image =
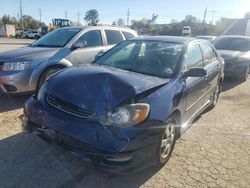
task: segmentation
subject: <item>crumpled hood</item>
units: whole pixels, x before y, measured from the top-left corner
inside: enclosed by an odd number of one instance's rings
[[[225,61],[226,62],[233,59],[242,58],[250,58],[250,53],[248,52],[233,51],[231,50],[217,50],[221,55]]]
[[[59,73],[49,79],[48,86],[48,94],[52,95],[61,99],[67,102],[82,108],[95,112],[99,115],[104,115],[109,111],[116,106],[120,104],[125,100],[154,87],[167,83],[170,80],[145,75],[122,70],[109,67],[105,67],[97,65],[87,65],[80,67],[73,67],[66,69]]]
[[[39,59],[48,58],[52,56],[60,50],[60,48],[50,48],[40,47],[36,47],[26,46],[28,47],[24,47],[9,51],[1,53],[0,54],[0,61],[8,61],[27,60],[34,60]]]

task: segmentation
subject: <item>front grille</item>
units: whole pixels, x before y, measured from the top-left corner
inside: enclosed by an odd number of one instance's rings
[[[101,152],[101,151],[95,148],[90,145],[79,140],[75,138],[65,134],[57,131],[48,130],[47,129],[45,133],[52,139],[57,142],[65,145],[72,148],[77,149],[84,151],[99,153]]]
[[[87,110],[76,105],[74,105],[57,97],[50,95],[48,95],[47,98],[47,102],[52,106],[57,109],[65,112],[72,115],[83,118],[89,118],[95,115],[95,113]]]

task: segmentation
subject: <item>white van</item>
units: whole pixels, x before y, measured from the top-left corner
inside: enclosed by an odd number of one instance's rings
[[[184,26],[182,32],[182,36],[189,37],[187,36],[191,36],[191,27],[189,26]]]

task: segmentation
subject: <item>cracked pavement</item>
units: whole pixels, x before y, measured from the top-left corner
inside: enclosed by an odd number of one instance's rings
[[[178,140],[173,153],[169,161],[162,169],[158,170],[153,167],[148,168],[140,172],[123,176],[106,173],[101,170],[91,162],[84,161],[57,147],[43,142],[34,133],[29,135],[22,134],[18,117],[22,112],[22,107],[28,96],[17,97],[0,96],[0,187],[79,187],[246,187],[250,187],[250,78],[247,82],[239,83],[229,79],[223,85],[223,91],[215,109],[203,114],[185,134]]]

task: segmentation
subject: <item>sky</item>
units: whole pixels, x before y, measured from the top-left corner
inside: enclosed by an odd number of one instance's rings
[[[179,20],[184,19],[185,15],[191,14],[202,20],[206,6],[207,8],[207,14],[206,21],[210,22],[213,18],[213,10],[214,12],[214,20],[218,20],[220,17],[237,18],[243,17],[246,12],[250,11],[250,0],[176,0],[107,0],[103,1],[99,0],[22,0],[23,15],[30,15],[39,21],[39,9],[41,9],[41,20],[47,24],[51,23],[51,19],[56,18],[65,18],[65,16],[72,21],[78,21],[78,10],[80,14],[80,21],[82,24],[86,24],[83,18],[86,12],[91,9],[96,9],[99,13],[100,23],[106,24],[110,24],[119,18],[127,19],[128,8],[130,15],[130,20],[138,20],[144,17],[147,18],[151,18],[153,13],[158,15],[156,23],[169,23],[172,19]],[[8,15],[17,17],[19,13],[19,0],[0,0],[0,17],[6,14]]]

